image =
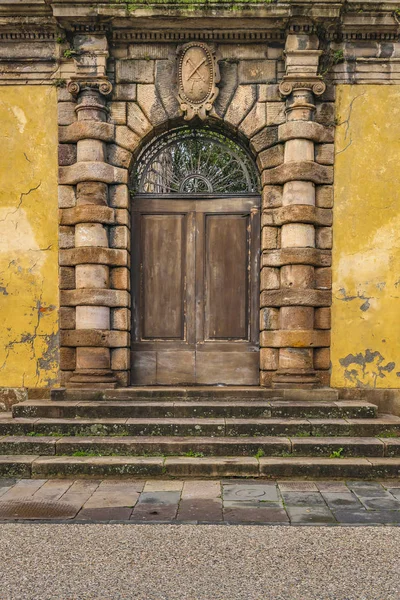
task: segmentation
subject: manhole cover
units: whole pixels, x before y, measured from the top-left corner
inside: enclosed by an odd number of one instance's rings
[[[280,482],[279,485],[280,490],[284,492],[285,491],[307,492],[318,491],[318,490],[315,484],[311,482],[293,481],[295,482]]]
[[[29,498],[25,500],[6,501],[0,502],[0,519],[71,519],[77,514],[77,508],[70,504],[59,502],[54,502],[34,501]]]

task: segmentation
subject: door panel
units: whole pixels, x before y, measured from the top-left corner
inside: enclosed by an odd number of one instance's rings
[[[198,384],[259,385],[258,319],[259,291],[258,287],[259,267],[259,197],[249,197],[205,199],[155,199],[147,198],[135,198],[132,208],[133,219],[132,236],[133,245],[132,286],[133,305],[132,339],[132,381],[134,385],[191,385]]]
[[[142,293],[143,339],[184,339],[184,298],[183,296],[185,275],[185,224],[183,215],[163,214],[165,215],[142,215]]]
[[[248,215],[234,214],[236,215],[206,215],[205,238],[205,298],[204,307],[205,339],[210,340],[249,340],[248,313],[248,286],[249,272]]]

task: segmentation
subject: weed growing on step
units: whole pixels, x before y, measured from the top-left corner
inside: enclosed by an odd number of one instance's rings
[[[388,430],[379,434],[379,437],[382,438],[395,438],[400,437],[400,432],[398,431],[392,430]]]
[[[334,451],[330,454],[329,458],[334,458],[332,459],[339,458],[344,458],[343,452],[344,454],[344,448],[339,448],[338,450]]]
[[[200,452],[196,452],[192,450],[190,450],[187,452],[182,454],[182,456],[187,457],[200,458],[204,457],[204,453]]]
[[[265,456],[265,453],[262,448],[259,448],[257,452],[257,453],[253,456],[257,459],[261,458]]]

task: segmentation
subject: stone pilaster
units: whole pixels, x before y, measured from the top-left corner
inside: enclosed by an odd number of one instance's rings
[[[278,142],[284,145],[284,159],[282,164],[263,173],[263,185],[281,186],[281,207],[267,211],[263,215],[263,224],[279,228],[280,247],[273,257],[267,257],[267,264],[274,263],[274,272],[277,282],[273,290],[261,292],[261,304],[276,311],[276,329],[263,332],[262,343],[274,356],[277,369],[272,379],[272,387],[316,387],[322,384],[316,371],[315,349],[330,347],[329,330],[315,329],[315,313],[317,308],[331,305],[330,292],[316,287],[316,267],[330,266],[330,256],[316,248],[316,228],[331,226],[331,212],[316,207],[316,185],[331,185],[333,176],[333,167],[315,163],[315,142],[333,142],[333,133],[314,121],[316,98],[325,91],[325,85],[317,74],[319,58],[318,40],[315,35],[289,32],[286,43],[286,73],[280,85],[280,92],[286,99],[286,122],[278,127]]]
[[[60,128],[60,142],[66,145],[76,144],[76,163],[60,167],[60,184],[75,190],[75,205],[61,210],[61,226],[67,228],[71,234],[71,242],[68,248],[60,252],[60,269],[71,270],[71,285],[61,291],[61,306],[75,311],[73,325],[61,333],[61,345],[68,357],[72,355],[67,349],[73,349],[74,367],[66,383],[71,387],[116,387],[117,381],[112,369],[111,348],[129,347],[128,331],[115,331],[111,329],[112,309],[129,306],[128,291],[115,288],[110,270],[127,268],[128,260],[127,251],[112,248],[112,226],[117,225],[115,209],[109,206],[109,185],[127,184],[127,170],[110,165],[107,159],[107,143],[115,140],[115,126],[108,122],[107,96],[111,93],[112,87],[106,76],[107,40],[103,37],[77,36],[75,47],[79,47],[79,58],[76,65],[76,76],[68,83],[67,90],[77,101],[75,109],[76,120],[68,125]]]

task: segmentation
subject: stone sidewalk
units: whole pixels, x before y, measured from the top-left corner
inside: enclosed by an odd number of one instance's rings
[[[16,521],[77,522],[102,523],[118,522],[139,523],[175,523],[262,524],[305,525],[309,524],[324,525],[385,524],[396,525],[400,523],[400,481],[373,482],[369,481],[293,481],[227,480],[215,481],[185,480],[150,480],[146,481],[130,480],[28,480],[2,479],[0,483],[0,522]]]

